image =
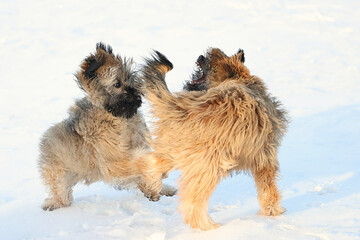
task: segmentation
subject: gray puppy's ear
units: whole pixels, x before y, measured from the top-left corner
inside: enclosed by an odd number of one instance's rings
[[[245,61],[245,54],[243,49],[239,49],[237,53],[235,54],[235,58],[236,56],[243,64]]]
[[[95,54],[92,54],[86,58],[81,66],[81,67],[84,71],[84,76],[87,78],[91,79],[95,77],[96,76],[96,72],[103,64],[104,66],[106,56],[104,55],[112,55],[113,57],[113,50],[111,46],[101,42],[100,42],[96,44],[96,50]]]
[[[84,71],[83,73],[86,78],[90,79],[95,77],[96,75],[96,71],[105,63],[105,59],[104,58],[100,56],[90,55],[90,56],[86,58],[81,66],[81,67]]]
[[[111,46],[107,44],[100,42],[96,44],[96,50],[99,51],[97,50],[101,49],[106,52],[106,53],[114,55],[113,54],[113,50]]]
[[[75,79],[77,83],[80,88],[81,89],[87,93],[91,93],[91,85],[92,85],[96,84],[94,80],[96,78],[98,69],[105,64],[106,60],[106,58],[105,54],[109,54],[102,49],[103,45],[99,46],[97,43],[96,47],[96,51],[94,54],[90,54],[89,56],[84,59],[80,65],[80,69],[75,75],[76,79]]]
[[[81,67],[84,71],[84,75],[85,77],[90,79],[95,77],[96,75],[96,70],[97,70],[105,63],[105,59],[103,57],[97,58],[96,56],[92,55],[88,56],[81,65]]]

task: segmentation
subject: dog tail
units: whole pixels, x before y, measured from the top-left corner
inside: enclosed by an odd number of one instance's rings
[[[146,89],[145,92],[150,92],[160,98],[161,98],[162,94],[170,93],[167,87],[165,80],[165,74],[173,69],[173,64],[161,53],[155,50],[152,54],[152,58],[145,58],[145,64],[143,67],[142,72],[143,80],[145,81],[145,85]]]

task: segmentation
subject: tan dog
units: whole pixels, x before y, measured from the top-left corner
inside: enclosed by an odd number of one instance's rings
[[[257,77],[250,75],[249,71],[244,65],[244,54],[242,50],[230,57],[226,56],[221,50],[214,48],[208,50],[207,54],[198,58],[197,63],[199,68],[193,75],[193,80],[186,83],[184,92],[173,94],[168,91],[164,78],[166,72],[172,69],[172,65],[166,57],[157,51],[152,59],[147,59],[143,71],[143,76],[146,83],[146,96],[152,104],[154,116],[157,120],[155,124],[154,137],[150,145],[154,148],[154,155],[158,160],[159,171],[167,172],[177,168],[182,172],[180,180],[180,198],[181,202],[179,208],[184,217],[184,221],[193,227],[207,230],[219,226],[208,216],[208,205],[209,199],[221,179],[238,172],[251,172],[254,177],[258,192],[258,198],[260,205],[260,214],[270,216],[276,216],[286,211],[280,205],[280,194],[276,184],[279,166],[277,155],[279,145],[287,126],[286,112],[280,107],[280,103],[268,93],[263,81]]]
[[[87,96],[77,101],[69,110],[69,117],[47,130],[41,141],[40,148],[41,153],[39,163],[40,172],[46,186],[50,191],[50,195],[42,206],[44,210],[52,210],[70,205],[72,200],[72,188],[76,183],[81,182],[88,184],[101,180],[115,185],[119,188],[127,187],[123,185],[136,184],[144,194],[152,201],[158,201],[161,188],[161,177],[153,171],[155,161],[147,156],[151,151],[145,138],[148,130],[142,116],[138,110],[142,103],[140,90],[141,84],[133,68],[133,61],[113,54],[110,46],[98,43],[95,53],[86,58],[81,65],[81,69],[76,75],[78,85],[83,89]],[[163,190],[163,194],[170,195],[175,194],[175,190],[169,187]]]

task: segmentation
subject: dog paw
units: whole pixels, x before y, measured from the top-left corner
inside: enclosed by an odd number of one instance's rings
[[[52,211],[57,209],[60,208],[69,206],[71,204],[63,204],[63,203],[51,200],[47,200],[43,203],[42,208],[45,211]]]
[[[270,216],[277,216],[282,214],[287,211],[286,210],[286,209],[280,206],[275,206],[277,207],[272,206],[268,206],[264,209],[261,209],[258,213],[259,215]]]
[[[56,209],[60,208],[62,207],[58,204],[43,204],[42,207],[43,210],[46,211],[52,211]]]
[[[185,222],[189,224],[190,224],[191,227],[195,229],[199,229],[203,231],[207,231],[210,230],[215,229],[221,226],[221,224],[215,222],[209,217],[204,217],[202,218],[198,216],[195,217],[197,218],[186,221]]]
[[[157,193],[145,193],[144,191],[144,196],[150,200],[148,201],[152,201],[155,202],[160,200],[160,195]]]
[[[145,196],[151,201],[156,202],[160,200],[160,195],[158,194],[154,194],[152,195]]]
[[[170,197],[175,195],[177,193],[177,189],[174,187],[169,185],[163,184],[162,188],[160,192],[160,195],[169,196],[170,196]]]
[[[195,227],[196,228],[198,228],[203,231],[206,231],[218,228],[223,225],[219,224],[220,223],[213,223],[215,222],[208,224]]]

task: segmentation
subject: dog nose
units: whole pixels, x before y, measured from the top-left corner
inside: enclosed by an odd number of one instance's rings
[[[200,63],[204,61],[205,61],[205,57],[202,55],[200,55],[197,60],[198,63]]]

